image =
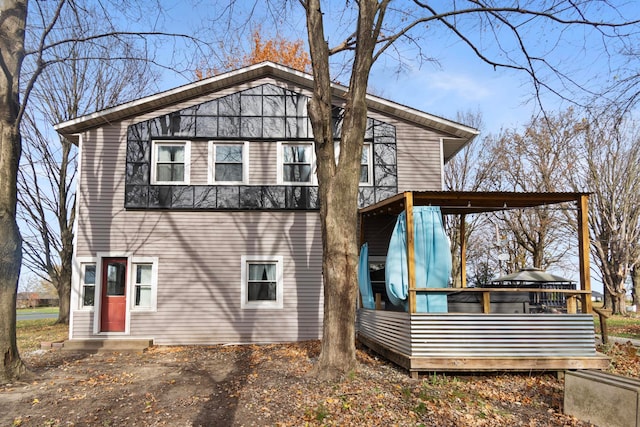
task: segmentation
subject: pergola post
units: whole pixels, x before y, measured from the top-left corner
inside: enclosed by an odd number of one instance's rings
[[[461,222],[459,231],[460,239],[460,263],[461,285],[462,289],[467,287],[466,262],[466,248],[467,244],[466,239],[466,214],[461,214],[460,217]]]
[[[578,225],[579,253],[580,285],[582,290],[591,292],[590,275],[590,246],[588,220],[588,194],[581,194],[578,201]],[[592,308],[591,293],[581,295],[582,309],[583,313],[592,313]]]
[[[405,206],[406,225],[407,259],[408,285],[408,297],[409,313],[416,313],[416,291],[415,262],[414,224],[413,217],[413,192],[404,192]]]

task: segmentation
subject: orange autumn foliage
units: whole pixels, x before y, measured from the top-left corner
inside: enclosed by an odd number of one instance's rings
[[[264,40],[258,29],[252,33],[252,49],[250,53],[240,57],[230,55],[224,60],[222,65],[218,68],[199,68],[195,70],[197,80],[204,79],[228,70],[236,69],[266,61],[270,61],[276,63],[287,66],[296,70],[304,72],[310,72],[311,64],[311,60],[309,55],[304,48],[304,44],[302,40],[290,41],[281,36],[277,36],[272,39]]]

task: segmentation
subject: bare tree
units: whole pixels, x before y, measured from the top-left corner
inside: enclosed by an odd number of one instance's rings
[[[14,0],[5,0],[0,7],[0,97],[2,101],[0,105],[0,237],[0,326],[0,355],[2,355],[2,369],[0,369],[0,383],[4,383],[24,373],[26,369],[19,355],[16,343],[16,295],[21,263],[21,238],[16,219],[17,189],[17,174],[21,152],[20,118],[22,113],[20,104],[19,89],[22,62],[24,58],[24,37],[27,9],[26,1]]]
[[[492,168],[492,163],[487,144],[491,139],[478,137],[446,163],[444,171],[444,189],[451,191],[479,191],[486,186],[486,181],[490,176],[489,172]],[[472,237],[486,220],[486,215],[450,215],[445,218],[445,225],[451,245],[452,259],[452,273],[453,287],[462,287],[462,272],[461,245],[464,239],[467,254],[488,254],[487,244],[492,240]],[[479,130],[482,128],[482,116],[480,112],[474,113],[468,112],[457,116],[457,121]],[[489,268],[489,262],[485,262],[485,256],[477,258],[481,264],[475,265],[473,276],[485,275]],[[464,228],[464,236],[460,234]]]
[[[21,127],[30,95],[42,72],[53,65],[78,60],[73,54],[73,47],[87,43],[100,47],[104,41],[116,39],[122,42],[137,43],[146,48],[153,48],[153,44],[146,43],[150,38],[183,37],[192,42],[199,42],[194,37],[157,31],[153,13],[161,13],[157,5],[147,8],[136,2],[121,1],[113,4],[107,4],[109,0],[97,3],[105,23],[109,25],[107,29],[99,25],[82,27],[87,31],[69,38],[69,33],[61,32],[60,17],[67,8],[80,16],[86,13],[85,5],[69,0],[49,2],[18,0],[6,0],[0,4],[0,92],[3,100],[0,104],[0,237],[0,339],[0,353],[2,361],[0,372],[0,384],[20,377],[26,369],[19,355],[16,343],[16,293],[22,258],[22,241],[16,220],[17,190],[17,179],[22,149]],[[117,27],[127,18],[136,19],[135,31]],[[29,49],[25,49],[25,33],[33,29],[36,35]],[[111,56],[100,55],[101,56],[83,59],[112,60]],[[118,11],[118,20],[108,15],[108,11]],[[154,62],[150,54],[145,57]],[[188,69],[193,70],[193,65],[188,65]]]
[[[591,193],[589,218],[592,255],[604,287],[605,293],[610,296],[611,308],[616,313],[624,313],[626,302],[626,281],[640,260],[638,245],[640,241],[640,180],[640,136],[636,124],[618,119],[608,120],[606,114],[600,114],[597,121],[586,125],[584,141],[573,157],[580,162],[581,173],[575,173],[573,177],[576,188],[587,188]]]
[[[566,112],[554,116],[546,115],[532,118],[523,131],[505,130],[497,137],[492,148],[492,156],[495,160],[491,182],[493,189],[508,191],[543,192],[567,191],[571,189],[566,172],[571,170],[571,149],[581,135],[581,122],[574,117],[573,109]],[[506,211],[496,215],[496,226],[514,245],[504,245],[510,255],[510,270],[514,271],[529,266],[544,269],[562,262],[570,250],[568,235],[574,229],[567,223],[564,209],[570,209],[570,206],[556,207],[544,207],[514,211]]]
[[[637,307],[640,303],[640,260],[637,261],[632,270],[631,276],[632,284],[632,303]]]
[[[76,147],[69,141],[50,131],[54,124],[115,105],[149,91],[153,73],[143,52],[128,41],[112,38],[100,44],[83,44],[51,47],[51,55],[70,58],[64,62],[57,62],[43,70],[31,92],[31,99],[22,126],[24,149],[18,180],[18,216],[23,226],[23,262],[32,272],[53,284],[58,293],[60,304],[58,323],[68,323],[69,318],[75,210]],[[83,15],[71,9],[64,9],[59,17],[60,33],[69,39],[79,38],[88,33],[89,25],[96,31],[101,21],[96,10],[86,9]],[[35,42],[38,34],[33,27],[27,35],[28,41]]]
[[[400,41],[412,42],[420,58],[429,59],[423,50],[430,36],[429,29],[433,27],[444,29],[468,46],[472,52],[490,65],[523,71],[531,77],[536,97],[546,90],[563,96],[560,90],[549,84],[545,72],[564,82],[571,81],[560,66],[562,62],[554,63],[547,59],[552,46],[561,44],[565,28],[569,25],[582,26],[586,31],[597,30],[609,44],[617,41],[623,29],[630,25],[629,21],[602,23],[602,11],[590,10],[586,4],[568,1],[542,2],[526,2],[504,7],[492,1],[453,2],[443,6],[420,1],[406,2],[393,2],[389,0],[363,0],[348,3],[338,11],[332,11],[318,0],[299,0],[305,12],[308,39],[313,68],[314,88],[309,108],[315,142],[321,211],[320,210],[323,248],[324,322],[321,354],[315,371],[319,376],[330,377],[346,373],[355,367],[354,323],[355,313],[357,257],[357,202],[358,176],[367,115],[366,95],[369,77],[373,63]],[[342,70],[347,70],[349,88],[343,105],[342,130],[340,137],[340,157],[335,159],[332,127],[331,66],[330,57],[341,57]],[[325,16],[329,19],[336,14],[347,36],[330,46],[325,31]],[[539,38],[541,25],[545,27],[545,40],[551,40],[539,53],[534,48]],[[487,36],[491,36],[499,52],[492,56],[484,48]]]

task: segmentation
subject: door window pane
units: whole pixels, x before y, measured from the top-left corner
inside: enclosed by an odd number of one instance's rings
[[[119,263],[111,263],[107,265],[107,296],[124,296],[125,292],[125,264]]]

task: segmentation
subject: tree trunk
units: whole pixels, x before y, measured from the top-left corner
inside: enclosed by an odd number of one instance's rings
[[[638,308],[640,304],[640,268],[636,265],[632,270],[631,276],[633,293],[633,304]]]
[[[26,370],[19,356],[16,340],[16,302],[17,288],[21,264],[21,238],[16,221],[17,187],[17,174],[21,150],[21,137],[19,131],[19,80],[21,67],[24,56],[24,36],[27,6],[25,1],[6,0],[0,3],[0,135],[0,237],[0,302],[0,356],[3,365],[0,371],[0,383],[11,381],[22,375]]]
[[[615,314],[624,314],[626,311],[626,292],[624,292],[620,293],[612,294],[612,312]]]
[[[0,385],[20,377],[26,370],[19,356],[16,340],[16,294],[21,262],[21,237],[14,217],[2,206],[0,214],[0,234],[2,237],[0,246],[0,355],[3,365],[0,375]],[[3,148],[8,138],[3,128],[2,136]],[[0,179],[0,187],[2,187],[4,179]]]
[[[68,324],[69,322],[70,303],[71,287],[71,271],[66,268],[62,268],[58,277],[58,281],[55,285],[59,300],[59,314],[56,323],[61,324]]]
[[[329,51],[324,35],[322,14],[319,0],[309,0],[306,4],[308,38],[313,67],[314,89],[309,108],[309,113],[314,133],[319,188],[321,225],[323,249],[323,278],[324,300],[322,351],[313,374],[322,379],[336,378],[353,370],[356,366],[355,345],[355,317],[357,286],[358,237],[357,228],[358,194],[361,158],[367,119],[366,93],[375,44],[378,36],[374,21],[378,7],[377,2],[369,0],[359,2],[358,31],[350,83],[343,111],[339,159],[335,155],[332,115],[331,81],[329,71]]]

